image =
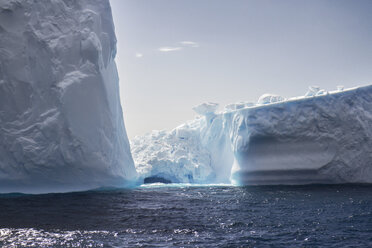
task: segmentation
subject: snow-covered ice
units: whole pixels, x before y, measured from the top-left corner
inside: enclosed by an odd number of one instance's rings
[[[136,178],[136,174],[124,125],[119,96],[118,76],[114,59],[116,52],[116,41],[109,0],[49,1],[23,0],[1,0],[0,5],[0,187],[0,192],[18,191],[23,192],[43,192],[81,190],[104,186],[123,186]]]
[[[231,147],[228,136],[228,131],[224,131],[226,119],[222,118],[223,115],[217,115],[209,111],[204,111],[204,115],[186,123],[170,131],[154,131],[143,136],[137,136],[131,140],[132,153],[140,180],[150,177],[158,177],[166,179],[172,182],[183,183],[229,183],[230,171],[229,165],[233,162]],[[210,102],[198,106],[211,106]],[[196,110],[198,114],[202,113]]]
[[[210,153],[201,144],[199,132],[198,128],[194,129],[193,126],[199,127],[197,120],[196,123],[188,123],[175,129],[170,132],[162,131],[154,131],[140,138],[136,137],[131,142],[132,150],[134,158],[137,164],[137,170],[142,182],[145,178],[152,177],[159,177],[175,183],[185,182],[190,183],[206,183],[213,180],[215,176],[213,168],[211,168]]]
[[[218,108],[219,104],[215,103],[207,102],[208,103],[203,103],[199,105],[193,107],[193,110],[200,115],[203,115],[214,114]]]
[[[350,90],[338,91],[331,94],[314,96],[280,103],[264,107],[260,107],[242,110],[234,116],[231,134],[235,160],[232,172],[232,179],[239,183],[246,184],[294,184],[317,183],[372,183],[372,86],[366,86]]]
[[[258,100],[257,104],[260,105],[273,103],[280,102],[285,100],[284,98],[278,95],[272,94],[265,94],[261,96]]]
[[[222,183],[231,181],[236,184],[297,184],[320,183],[372,183],[372,85],[345,90],[339,87],[336,91],[327,92],[317,87],[310,87],[310,92],[304,96],[287,99],[266,95],[254,107],[250,104],[244,107],[241,103],[229,105],[220,113],[205,111],[204,116],[188,122],[170,131],[154,131],[148,135],[136,137],[132,142],[132,150],[137,169],[141,179],[154,176],[163,177],[174,182]]]

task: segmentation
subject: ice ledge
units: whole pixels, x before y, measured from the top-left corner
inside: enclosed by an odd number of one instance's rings
[[[267,106],[275,104],[279,104],[289,102],[298,101],[302,100],[328,96],[328,95],[339,94],[343,92],[352,91],[361,88],[368,87],[371,85],[367,85],[354,87],[345,89],[344,86],[337,86],[337,89],[332,91],[327,91],[317,86],[309,86],[309,90],[305,95],[301,96],[297,96],[289,98],[285,98],[276,94],[266,93],[259,97],[257,103],[246,102],[234,103],[226,105],[222,111],[216,114],[222,114],[236,111],[247,108],[255,108]]]

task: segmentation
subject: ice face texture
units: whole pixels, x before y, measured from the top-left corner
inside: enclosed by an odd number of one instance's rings
[[[135,170],[124,125],[119,96],[118,76],[115,62],[116,40],[110,6],[108,0],[84,0],[74,1],[60,0],[48,1],[26,0],[1,0],[0,5],[0,162],[0,192],[45,192],[81,190],[104,186],[125,186],[137,176]]]
[[[188,122],[170,131],[155,131],[143,136],[137,136],[131,140],[131,144],[132,152],[139,178],[142,182],[149,177],[161,178],[174,183],[229,183],[231,167],[234,161],[233,154],[229,136],[229,131],[231,124],[231,115],[214,114],[217,105],[212,103],[204,103],[193,108],[198,115],[203,114],[205,115]]]
[[[228,132],[223,131],[224,120],[219,116],[215,116],[209,119],[203,117],[186,123],[176,128],[169,132],[165,131],[155,131],[143,136],[138,136],[131,140],[132,153],[135,161],[137,170],[141,181],[149,177],[163,178],[174,183],[229,183],[230,172],[233,159],[227,134]]]
[[[136,137],[133,141],[132,152],[141,178],[155,176],[179,182],[224,183],[231,180],[234,184],[298,184],[321,183],[372,183],[372,85],[347,90],[294,98],[279,102],[275,101],[254,106],[239,104],[240,108],[228,106],[222,114],[207,114],[203,117],[186,123],[169,132],[152,133],[142,137]]]
[[[246,109],[235,114],[231,131],[232,142],[235,158],[235,162],[232,171],[232,179],[241,184],[295,184],[318,183],[372,183],[372,85],[330,94],[308,97],[302,99],[275,104],[268,106]]]

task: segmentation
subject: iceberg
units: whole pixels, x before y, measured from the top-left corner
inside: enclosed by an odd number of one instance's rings
[[[240,185],[339,183],[372,183],[372,85],[348,89],[339,86],[337,91],[326,92],[317,87],[310,87],[311,93],[304,96],[287,99],[271,94],[264,95],[256,105],[230,104],[220,113],[205,111],[204,116],[188,122],[169,132],[164,131],[152,133],[132,140],[132,150],[136,166],[141,179],[155,176],[178,182],[192,182],[190,178],[199,183],[224,183],[229,182]]]
[[[132,152],[140,182],[145,182],[147,179],[156,178],[168,181],[174,183],[229,183],[230,171],[229,165],[233,164],[233,158],[227,130],[224,130],[228,121],[222,117],[223,115],[214,113],[217,105],[212,103],[204,103],[193,108],[197,114],[202,115],[195,119],[177,127],[170,131],[154,131],[143,136],[137,136],[131,140],[131,146]]]
[[[121,104],[120,106],[118,75],[114,59],[116,54],[116,39],[109,1],[95,0],[67,1],[4,0],[0,2],[0,171],[0,192],[54,192],[89,189],[106,186],[124,186],[130,184],[137,177],[123,120]]]
[[[136,162],[136,166],[140,182],[161,182],[184,183],[203,183],[212,182],[215,177],[213,168],[211,168],[210,154],[208,150],[201,144],[199,132],[199,127],[200,123],[196,122],[191,122],[176,128],[170,132],[162,131],[153,131],[147,135],[135,137],[131,142],[133,157]]]
[[[243,110],[235,114],[231,130],[231,135],[235,161],[232,170],[232,180],[240,184],[297,184],[320,183],[372,183],[372,86],[367,86],[346,90],[333,92],[325,95],[318,95],[296,99],[263,107],[259,107]]]

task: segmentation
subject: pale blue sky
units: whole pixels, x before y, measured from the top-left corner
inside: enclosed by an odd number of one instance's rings
[[[288,97],[302,95],[307,91],[308,85],[317,85],[328,90],[335,89],[338,84],[348,87],[372,83],[372,0],[366,0],[196,0],[111,0],[117,38],[117,62],[120,80],[122,103],[126,126],[129,137],[143,134],[154,129],[171,129],[195,116],[191,106],[207,101],[220,103],[221,107],[229,103],[241,101],[256,101],[263,93],[273,93]]]

